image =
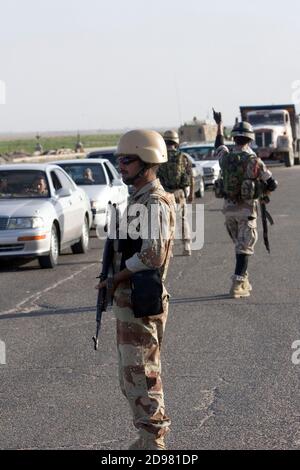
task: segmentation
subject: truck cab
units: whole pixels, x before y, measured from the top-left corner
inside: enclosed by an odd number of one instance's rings
[[[269,105],[265,106],[257,106],[241,107],[242,120],[248,121],[252,126],[255,134],[256,152],[260,158],[280,161],[284,162],[286,166],[293,166],[294,163],[299,164],[299,118],[296,114],[294,105]]]

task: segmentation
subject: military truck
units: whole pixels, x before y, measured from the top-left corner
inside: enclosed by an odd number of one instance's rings
[[[255,151],[261,159],[275,160],[284,162],[287,167],[291,167],[295,164],[299,164],[300,152],[300,140],[299,117],[296,113],[295,105],[291,104],[285,105],[270,105],[248,106],[240,106],[242,120],[247,121],[252,124],[255,135],[256,146]]]
[[[180,143],[187,142],[207,142],[214,141],[216,136],[217,130],[217,125],[213,124],[206,120],[201,121],[194,117],[192,122],[186,123],[179,127],[178,131]]]

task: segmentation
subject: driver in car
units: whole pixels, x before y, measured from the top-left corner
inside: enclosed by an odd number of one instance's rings
[[[34,181],[31,188],[30,187],[30,192],[36,193],[39,195],[44,196],[48,196],[48,192],[47,183],[44,177],[41,176],[34,180]]]
[[[90,168],[86,168],[84,172],[84,178],[85,184],[93,184],[95,183],[95,179],[94,181],[92,170]]]

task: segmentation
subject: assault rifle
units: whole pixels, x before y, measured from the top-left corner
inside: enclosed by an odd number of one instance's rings
[[[99,334],[101,327],[102,313],[106,311],[108,306],[111,306],[113,302],[112,289],[113,291],[113,273],[114,275],[113,267],[114,245],[114,238],[119,238],[119,226],[120,212],[114,203],[111,207],[115,208],[111,210],[111,218],[109,232],[110,230],[111,237],[107,237],[104,248],[102,262],[102,269],[99,276],[100,282],[106,280],[106,286],[98,290],[96,310],[96,333],[93,337],[94,345],[94,349],[97,350],[99,341]],[[114,233],[114,236],[111,234]]]
[[[262,193],[259,199],[260,208],[261,212],[261,216],[263,229],[263,233],[264,243],[267,250],[270,254],[270,246],[268,238],[268,221],[272,226],[274,223],[274,221],[272,217],[266,208],[266,204],[270,202],[270,199],[266,193],[265,195],[265,185],[263,185],[262,188]]]
[[[106,280],[106,287],[103,287],[98,290],[96,310],[96,334],[92,338],[94,342],[94,349],[97,350],[99,341],[98,339],[101,326],[102,313],[106,311],[108,306],[112,304],[113,272],[112,262],[113,258],[113,244],[114,240],[107,238],[104,249],[103,253],[102,270],[99,276],[100,282]]]

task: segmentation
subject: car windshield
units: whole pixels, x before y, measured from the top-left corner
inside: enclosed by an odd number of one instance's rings
[[[187,153],[192,156],[195,161],[215,160],[214,151],[214,147],[208,146],[206,147],[194,147],[182,148],[181,150],[186,153]]]
[[[45,198],[49,197],[49,188],[46,173],[39,170],[0,170],[0,199],[27,198]]]
[[[106,184],[105,174],[103,168],[101,164],[90,163],[59,163],[59,167],[60,165],[78,185],[102,185]]]

